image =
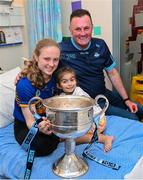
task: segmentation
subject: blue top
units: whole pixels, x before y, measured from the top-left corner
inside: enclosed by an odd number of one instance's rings
[[[25,107],[28,106],[28,103],[31,98],[35,96],[38,96],[44,99],[51,97],[55,95],[56,88],[56,84],[54,78],[49,79],[51,80],[42,88],[40,89],[35,88],[31,83],[31,81],[26,78],[21,78],[18,82],[16,86],[16,96],[15,103],[14,112],[13,114],[15,119],[25,122],[25,119],[21,110],[21,107]]]
[[[104,40],[96,38],[92,38],[91,41],[86,49],[81,49],[77,46],[72,38],[70,38],[65,40],[60,43],[61,51],[61,63],[62,65],[66,65],[71,67],[75,70],[77,77],[78,81],[78,85],[85,91],[93,98],[94,98],[99,94],[104,94],[105,90],[106,90],[103,71],[104,69],[108,71],[112,70],[115,66],[116,65],[115,60],[111,54],[109,49]]]

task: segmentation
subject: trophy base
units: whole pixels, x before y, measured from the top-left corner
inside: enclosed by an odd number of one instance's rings
[[[78,177],[84,174],[88,171],[88,166],[85,161],[77,156],[73,153],[69,155],[65,154],[58,160],[54,163],[53,168],[53,172],[57,175],[61,177],[67,178],[71,178]]]

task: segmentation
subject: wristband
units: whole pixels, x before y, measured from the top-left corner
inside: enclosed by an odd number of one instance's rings
[[[128,100],[130,99],[128,98],[127,98],[123,100],[124,103]]]

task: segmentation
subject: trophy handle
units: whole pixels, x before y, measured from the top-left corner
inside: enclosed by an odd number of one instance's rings
[[[99,105],[98,102],[98,101],[100,98],[105,100],[105,103],[103,108],[101,112],[99,113],[102,118],[102,114],[103,116],[104,114],[107,109],[109,105],[109,102],[107,98],[103,95],[97,95],[95,98],[95,104]]]
[[[34,115],[38,113],[34,111],[36,110],[34,108],[33,110],[32,104],[37,101],[41,101],[42,103],[43,99],[37,96],[36,96],[32,98],[31,98],[28,103],[28,105],[30,112]]]

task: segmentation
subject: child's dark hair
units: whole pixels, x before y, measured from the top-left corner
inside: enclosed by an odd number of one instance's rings
[[[73,68],[72,70],[72,68],[68,66],[63,66],[65,67],[61,67],[61,68],[57,70],[56,75],[56,82],[59,83],[61,82],[61,80],[65,73],[70,73],[74,74],[74,75],[76,79],[76,74],[74,70]]]

